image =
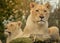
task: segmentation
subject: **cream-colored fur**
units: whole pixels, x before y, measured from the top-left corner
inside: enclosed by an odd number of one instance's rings
[[[57,40],[59,39],[59,31],[58,27],[54,26],[50,27],[48,31],[49,31],[49,33],[52,38],[52,39]]]
[[[0,39],[0,43],[3,43],[1,41]]]
[[[30,14],[27,20],[26,25],[24,29],[24,32],[23,35],[24,35],[24,37],[29,37],[34,34],[34,37],[35,35],[40,36],[43,35],[41,38],[43,38],[43,36],[47,36],[48,33],[48,18],[49,18],[49,13],[50,13],[50,4],[47,3],[45,5],[40,5],[33,2],[33,3],[30,3]],[[41,17],[43,17],[43,19],[41,20]],[[50,38],[50,37],[47,37]],[[48,36],[49,36],[49,35]]]
[[[21,22],[19,21],[17,22],[12,22],[8,23],[6,27],[7,29],[6,28],[5,33],[8,37],[7,38],[7,43],[9,43],[11,40],[21,37],[22,33],[21,26]],[[8,33],[9,31],[10,33],[11,34]]]

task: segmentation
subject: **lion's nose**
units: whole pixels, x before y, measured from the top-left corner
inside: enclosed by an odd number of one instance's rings
[[[45,17],[43,16],[38,16],[42,19]]]

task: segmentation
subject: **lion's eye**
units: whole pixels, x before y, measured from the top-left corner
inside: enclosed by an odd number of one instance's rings
[[[36,12],[39,12],[39,10],[36,10]]]
[[[44,12],[47,12],[45,9]]]

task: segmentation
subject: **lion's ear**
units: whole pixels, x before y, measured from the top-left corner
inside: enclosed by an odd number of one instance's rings
[[[15,25],[11,24],[10,24],[11,27]]]
[[[49,2],[48,2],[44,5],[49,9],[51,8],[51,6]]]
[[[20,21],[16,22],[19,24],[17,25],[21,27],[22,26],[22,22]]]
[[[30,5],[30,9],[35,7],[36,3],[35,2],[31,2]]]

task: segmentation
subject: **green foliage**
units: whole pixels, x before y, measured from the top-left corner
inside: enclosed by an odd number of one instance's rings
[[[4,33],[5,28],[3,22],[6,18],[7,21],[11,15],[14,14],[14,11],[12,11],[14,6],[15,6],[16,2],[15,4],[14,0],[0,0],[0,40],[4,43],[5,43],[4,40],[6,40],[6,37]],[[12,2],[12,3],[11,4],[11,2]],[[13,5],[13,3],[14,3],[14,4]]]
[[[33,43],[33,41],[29,38],[18,38],[16,39],[11,41],[10,43]]]

